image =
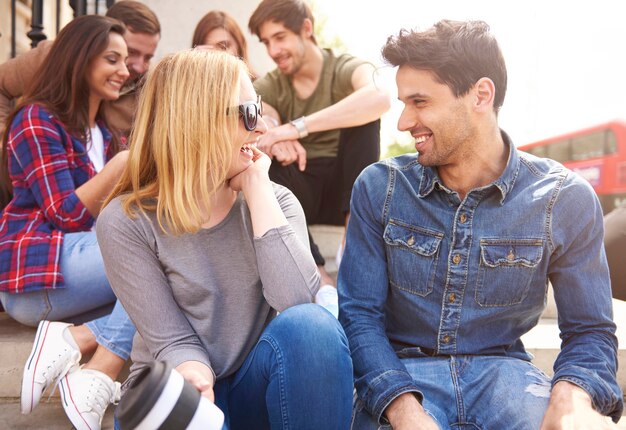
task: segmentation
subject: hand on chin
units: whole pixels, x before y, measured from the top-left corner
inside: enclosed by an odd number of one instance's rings
[[[270,158],[267,155],[256,148],[253,148],[254,156],[252,162],[240,172],[231,177],[228,181],[230,188],[236,191],[245,191],[244,188],[251,185],[256,181],[266,179],[269,181],[269,177],[268,173],[271,162]]]

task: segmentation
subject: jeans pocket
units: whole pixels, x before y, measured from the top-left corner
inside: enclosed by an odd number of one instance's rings
[[[480,239],[480,260],[475,297],[476,302],[482,306],[507,306],[519,304],[525,299],[528,293],[532,278],[543,255],[543,239]]]
[[[421,296],[426,296],[432,292],[440,245],[443,238],[443,233],[437,232],[391,220],[385,229],[384,238],[387,250],[388,274],[391,285],[401,290]]]

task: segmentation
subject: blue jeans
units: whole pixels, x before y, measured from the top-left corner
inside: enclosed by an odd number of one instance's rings
[[[224,430],[252,429],[343,430],[348,428],[352,409],[353,371],[346,337],[340,324],[328,311],[315,304],[305,304],[292,307],[279,314],[266,328],[240,368],[232,375],[217,382],[214,387],[216,404],[225,414]],[[119,421],[115,418],[115,430],[119,429]]]
[[[224,411],[226,418],[225,429],[240,429],[345,429],[349,426],[352,404],[353,382],[353,372],[347,340],[340,324],[328,311],[316,305],[306,304],[290,308],[280,314],[269,324],[239,370],[234,375],[218,382],[214,388],[217,406]]]
[[[423,406],[427,413],[432,416],[442,430],[451,429],[502,429],[535,430],[539,428],[548,405],[550,393],[550,378],[529,362],[516,358],[493,356],[452,356],[440,357],[409,358],[401,360],[423,395]],[[357,398],[354,408],[351,429],[358,430],[390,429],[389,425],[381,425],[364,409],[363,402]]]
[[[0,292],[0,300],[7,313],[15,320],[25,325],[36,327],[41,320],[62,321],[76,323],[90,321],[86,325],[94,334],[98,343],[125,360],[129,357],[135,328],[122,306],[118,303],[107,279],[95,231],[64,234],[61,258],[61,269],[65,282],[65,289],[50,289],[18,294]]]

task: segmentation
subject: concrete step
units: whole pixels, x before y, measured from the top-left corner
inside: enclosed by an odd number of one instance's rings
[[[17,430],[32,430],[36,429],[55,430],[69,430],[74,428],[66,416],[59,399],[54,397],[48,401],[44,399],[29,415],[22,415],[20,412],[20,406],[19,399],[8,399],[4,398],[0,400],[0,427],[4,429]],[[107,410],[103,419],[101,430],[114,430],[113,418],[115,407],[111,406]]]
[[[26,429],[67,430],[72,428],[71,422],[67,418],[62,407],[58,387],[50,397],[51,388],[43,396],[39,405],[29,415],[21,415],[20,410],[20,393],[23,368],[33,345],[36,329],[22,325],[13,320],[5,313],[1,311],[0,316],[0,428],[16,430]],[[113,430],[113,414],[116,407],[112,406],[107,409],[103,422],[102,430]],[[127,375],[128,367],[127,365],[122,374]]]
[[[311,225],[309,229],[323,257],[325,258],[326,262],[325,268],[330,275],[336,278],[338,268],[336,262],[336,254],[343,237],[345,229],[341,226],[321,225]]]

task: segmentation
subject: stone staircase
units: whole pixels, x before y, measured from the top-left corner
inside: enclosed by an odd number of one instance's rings
[[[46,396],[37,408],[29,415],[21,415],[19,403],[21,376],[24,363],[30,352],[36,329],[23,326],[10,319],[5,313],[0,313],[0,428],[11,430],[42,429],[51,430],[69,430],[72,426],[65,416],[57,392],[48,401]],[[523,338],[525,345],[535,356],[534,363],[548,374],[552,374],[552,364],[559,350],[560,343],[556,321],[556,309],[551,298],[548,307],[540,324]],[[331,275],[336,276],[337,268],[334,261],[337,248],[343,234],[343,227],[323,226],[314,226],[310,229],[327,261],[327,269]],[[626,391],[626,326],[626,302],[614,301],[614,311],[618,329],[618,337],[620,341],[619,360],[622,365],[618,372],[618,379],[622,387]],[[107,410],[103,423],[103,430],[113,430],[113,406]],[[626,417],[618,425],[619,429],[626,430]]]

